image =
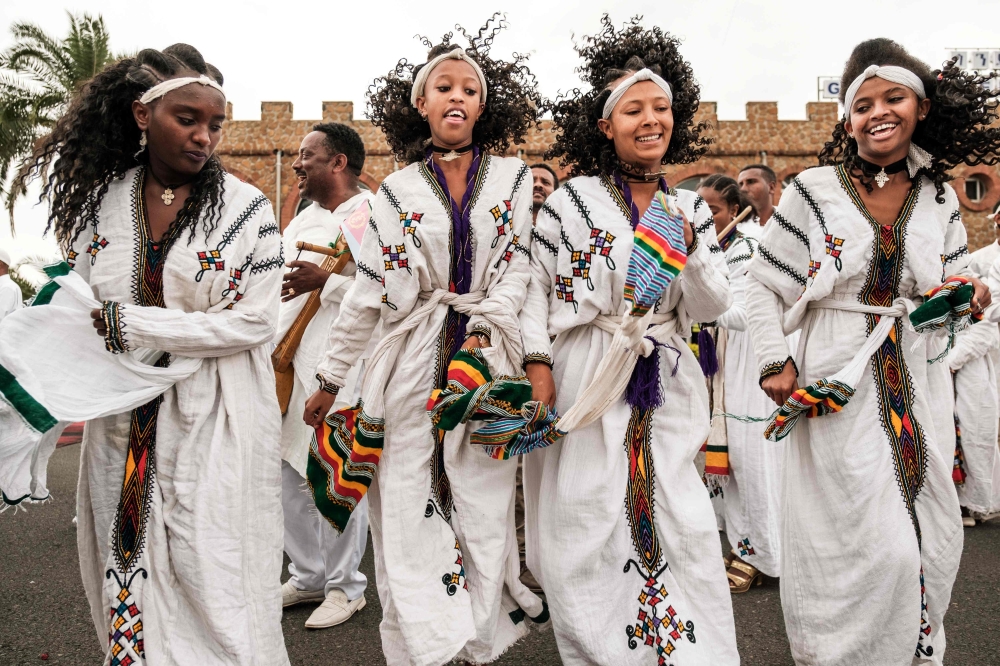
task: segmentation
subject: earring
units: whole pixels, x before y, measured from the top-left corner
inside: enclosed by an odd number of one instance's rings
[[[141,133],[139,143],[139,149],[134,155],[135,159],[139,157],[145,149],[147,145],[147,137],[146,132],[144,129]]]

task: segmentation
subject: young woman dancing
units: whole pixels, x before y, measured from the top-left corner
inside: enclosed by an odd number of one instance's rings
[[[565,413],[592,380],[627,306],[626,275],[633,250],[633,231],[660,191],[683,212],[687,265],[661,294],[646,334],[655,339],[650,356],[639,361],[650,376],[637,387],[638,367],[626,392],[598,420],[525,457],[526,525],[529,568],[538,575],[550,606],[561,657],[564,664],[738,664],[732,609],[711,504],[694,460],[709,431],[708,397],[700,366],[681,336],[693,321],[712,321],[725,312],[731,300],[725,275],[710,258],[716,234],[706,202],[692,192],[671,190],[662,177],[662,165],[695,161],[704,151],[703,126],[693,122],[700,90],[675,38],[632,21],[619,32],[605,15],[602,32],[582,40],[583,78],[593,89],[557,104],[554,116],[559,135],[551,153],[573,168],[573,177],[548,199],[537,216],[532,253],[532,277],[522,319],[528,373],[535,397]]]
[[[385,179],[378,191],[358,262],[358,277],[331,329],[331,349],[317,371],[321,388],[307,401],[305,419],[313,426],[321,425],[349,371],[366,347],[377,324],[382,321],[383,338],[369,360],[360,404],[349,416],[370,450],[382,450],[369,498],[378,587],[384,615],[381,627],[383,650],[389,664],[438,665],[456,658],[479,663],[491,662],[526,631],[524,616],[544,620],[543,603],[520,583],[513,513],[516,460],[497,461],[468,445],[464,426],[445,434],[428,417],[427,402],[433,390],[445,388],[449,362],[460,348],[480,348],[494,376],[517,374],[523,357],[517,317],[525,296],[532,217],[531,173],[520,159],[495,156],[520,139],[535,120],[538,101],[534,81],[520,58],[508,63],[489,57],[491,42],[503,24],[491,22],[463,48],[450,42],[450,34],[428,53],[428,62],[414,67],[402,60],[392,73],[376,81],[368,102],[373,123],[383,131],[397,159],[409,165]],[[356,500],[313,482],[317,498],[343,508]],[[337,466],[314,450],[310,469],[335,474]],[[345,416],[340,411],[327,422],[343,426]]]
[[[280,420],[268,350],[263,347],[275,334],[283,259],[279,233],[267,199],[256,189],[227,174],[214,153],[222,136],[226,107],[222,75],[191,46],[179,44],[160,51],[147,49],[113,64],[88,82],[21,172],[22,183],[33,174],[48,172],[42,193],[51,198],[50,224],[65,250],[67,264],[89,284],[102,307],[92,313],[96,335],[103,336],[108,356],[146,349],[162,352],[156,365],[200,363],[194,371],[158,397],[132,411],[89,421],[84,431],[77,505],[80,569],[98,635],[107,649],[106,663],[270,665],[288,663],[280,623],[282,545],[279,442]],[[99,375],[101,370],[81,362],[58,371]]]
[[[947,172],[956,164],[996,163],[1000,131],[988,126],[998,118],[978,76],[962,72],[952,62],[934,73],[896,42],[879,38],[858,44],[846,63],[842,79],[845,116],[819,156],[823,167],[805,171],[787,188],[751,262],[747,280],[747,312],[763,390],[780,405],[800,386],[819,388],[828,395],[817,418],[801,419],[789,435],[783,480],[781,596],[792,651],[797,663],[896,665],[942,662],[945,642],[943,622],[962,551],[963,534],[958,501],[951,475],[952,463],[935,443],[934,410],[953,411],[953,396],[933,393],[926,378],[931,345],[917,343],[906,321],[907,302],[941,286],[945,277],[963,272],[968,259],[965,230]],[[864,371],[851,392],[827,380],[849,367]],[[978,313],[989,304],[989,291],[975,278],[971,310]],[[784,334],[802,328],[795,358],[790,357]]]

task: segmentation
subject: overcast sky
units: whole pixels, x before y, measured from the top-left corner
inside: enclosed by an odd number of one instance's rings
[[[364,115],[364,94],[372,79],[388,71],[401,56],[421,63],[426,51],[413,35],[426,35],[435,42],[458,22],[474,32],[495,8],[506,13],[509,28],[496,40],[493,54],[527,53],[543,94],[551,97],[578,84],[573,36],[594,33],[605,10],[620,24],[635,14],[642,14],[646,25],[658,25],[682,39],[682,48],[702,86],[703,100],[718,102],[720,119],[743,119],[746,101],[778,101],[781,119],[804,119],[806,101],[816,100],[817,76],[838,75],[853,45],[866,38],[883,36],[895,39],[932,66],[939,66],[950,47],[1000,47],[1000,1],[980,0],[946,3],[940,0],[866,1],[741,0],[629,2],[602,0],[509,0],[498,3],[418,1],[307,1],[218,0],[151,2],[112,0],[25,0],[0,3],[0,50],[10,45],[9,25],[16,20],[33,21],[54,36],[66,33],[66,11],[102,13],[116,52],[188,42],[223,71],[236,119],[259,119],[260,101],[292,101],[296,119],[319,118],[323,100],[353,100],[356,118]],[[34,234],[43,215],[23,204],[17,210],[19,230]],[[2,220],[0,238],[10,234]]]

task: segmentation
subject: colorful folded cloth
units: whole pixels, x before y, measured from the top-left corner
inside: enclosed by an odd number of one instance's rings
[[[449,365],[445,389],[434,389],[427,403],[427,410],[433,424],[441,430],[450,431],[470,420],[493,420],[520,416],[522,405],[531,399],[531,386],[526,376],[503,376],[493,379],[481,350],[477,349],[459,350]]]
[[[566,434],[557,428],[558,414],[543,403],[536,401],[525,402],[519,417],[502,419],[486,424],[471,435],[471,443],[482,446],[489,456],[498,460],[506,460],[512,457],[525,454],[537,449],[547,447]]]
[[[631,315],[642,317],[651,309],[672,281],[685,268],[687,257],[687,250],[684,238],[684,217],[679,208],[672,204],[663,191],[658,191],[646,212],[641,217],[634,230],[633,247],[626,276],[624,298],[632,304]]]
[[[941,285],[927,292],[924,303],[908,315],[910,322],[916,332],[922,333],[947,327],[951,333],[957,333],[982,320],[982,313],[973,314],[971,302],[974,295],[974,287],[971,283],[971,279],[963,276],[953,276]]]
[[[841,411],[855,393],[854,388],[840,381],[821,379],[814,383],[796,390],[779,408],[764,432],[765,438],[772,441],[779,441],[788,435],[800,417],[812,418]]]

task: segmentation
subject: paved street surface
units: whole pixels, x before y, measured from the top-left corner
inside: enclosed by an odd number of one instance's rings
[[[0,515],[0,666],[21,666],[31,664],[100,665],[102,654],[85,601],[79,574],[73,518],[79,447],[70,446],[56,450],[50,466],[50,486],[55,499],[49,504]],[[964,557],[947,619],[949,666],[1000,665],[1000,635],[1000,520],[966,530]],[[320,631],[306,631],[302,626],[314,606],[295,607],[285,612],[282,626],[293,666],[367,666],[383,664],[378,629],[380,615],[370,545],[361,569],[369,576],[368,607],[343,626]],[[740,652],[744,666],[783,666],[792,664],[784,632],[777,581],[772,581],[734,598]],[[534,633],[513,648],[497,663],[505,666],[554,665],[560,664],[552,632]],[[624,634],[624,627],[608,627],[610,632]]]

